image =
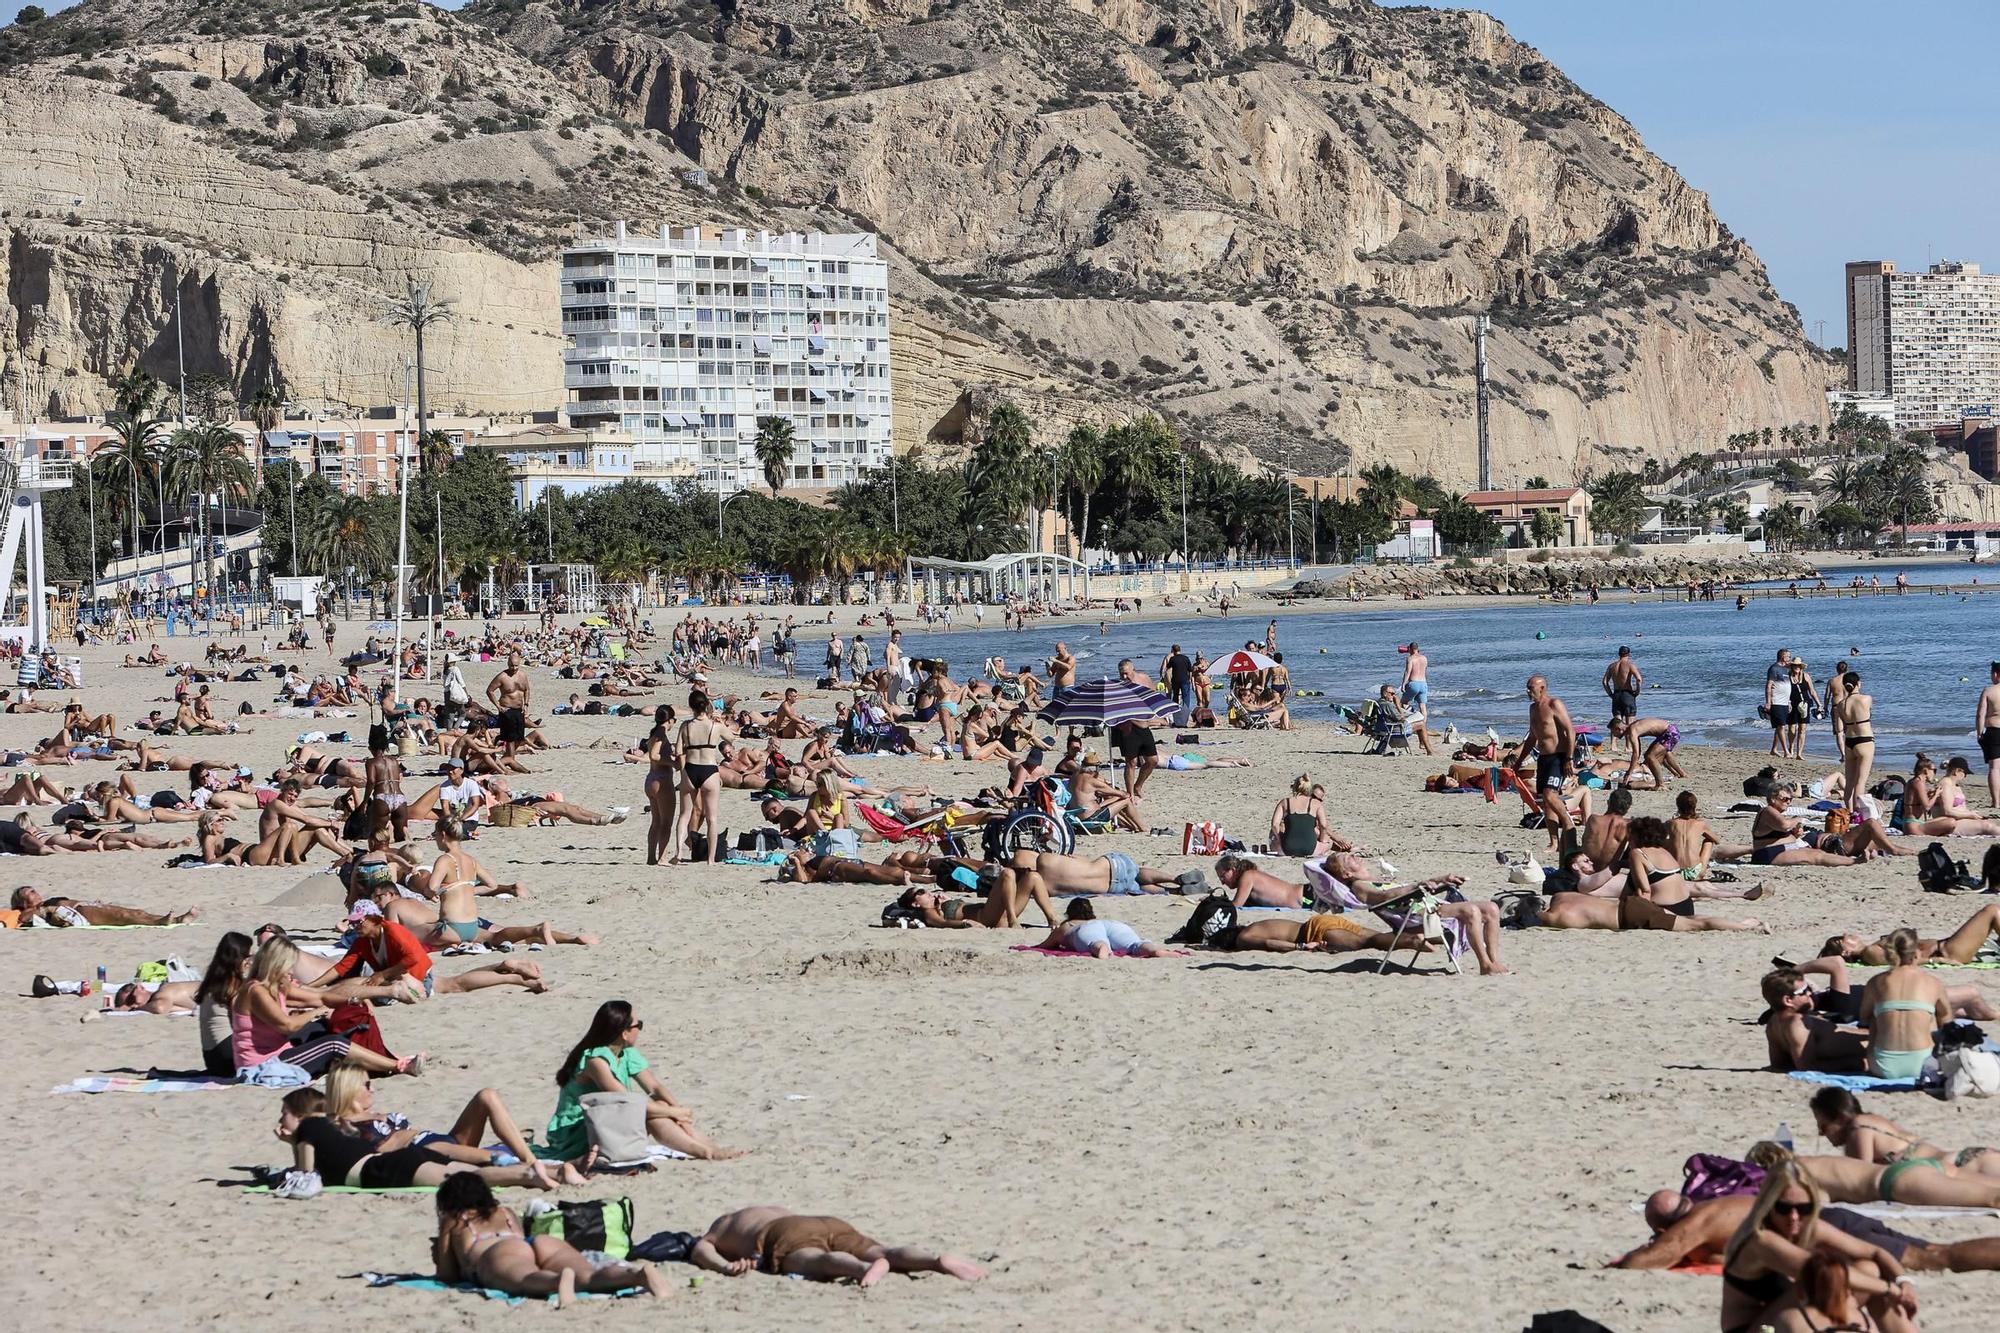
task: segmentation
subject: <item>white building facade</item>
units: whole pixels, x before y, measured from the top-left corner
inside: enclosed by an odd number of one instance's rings
[[[2000,404],[2000,274],[1985,275],[1978,265],[1946,260],[1921,273],[1898,272],[1893,262],[1873,261],[1847,264],[1849,390],[1860,395],[1894,399],[1894,424],[1897,430],[1927,429],[1990,413]]]
[[[614,428],[633,439],[632,473],[664,481],[692,471],[702,486],[727,493],[765,484],[754,446],[761,417],[779,417],[791,422],[795,444],[786,484],[815,488],[841,486],[890,461],[892,446],[888,276],[873,234],[785,233],[664,227],[657,233],[635,233],[620,222],[611,236],[578,242],[563,252],[561,292],[569,418],[576,427]]]

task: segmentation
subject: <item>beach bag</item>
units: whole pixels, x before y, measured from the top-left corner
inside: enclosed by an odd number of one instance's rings
[[[1843,835],[1850,830],[1852,821],[1847,811],[1843,809],[1836,809],[1825,816],[1823,830],[1826,835],[1835,836]]]
[[[530,1205],[524,1216],[528,1236],[549,1236],[566,1241],[580,1251],[599,1251],[621,1261],[630,1254],[634,1230],[634,1208],[629,1196],[605,1200],[559,1201],[537,1200],[540,1208]]]
[[[1750,1163],[1713,1154],[1697,1153],[1687,1158],[1684,1164],[1684,1185],[1682,1193],[1696,1203],[1728,1196],[1757,1193],[1763,1186],[1766,1174],[1763,1168]]]
[[[1988,1097],[2000,1095],[2000,1055],[1978,1047],[1962,1047],[1945,1051],[1939,1058],[1939,1068],[1944,1080],[1946,1099],[1955,1100],[1964,1097]]]
[[[512,828],[536,826],[540,821],[539,813],[531,806],[510,803],[492,808],[488,814],[488,821],[493,827]]]
[[[643,1093],[622,1091],[585,1093],[579,1098],[589,1142],[598,1149],[600,1160],[608,1164],[624,1164],[647,1160],[651,1154],[652,1141],[646,1127],[646,1110],[649,1098]]]
[[[1169,944],[1208,944],[1223,932],[1234,928],[1237,924],[1237,908],[1228,896],[1216,892],[1202,900],[1182,927],[1167,939]]]
[[[813,853],[820,856],[831,856],[843,859],[861,859],[861,843],[859,833],[853,829],[829,829],[815,836],[812,845]]]
[[[1941,842],[1933,841],[1918,854],[1917,873],[1920,885],[1925,891],[1947,893],[1965,889],[1976,889],[1980,887],[1979,882],[1968,874],[1965,864],[1955,860]]]
[[[1182,848],[1182,856],[1218,856],[1223,852],[1224,836],[1222,826],[1214,821],[1204,821],[1199,823],[1189,822],[1184,825]]]

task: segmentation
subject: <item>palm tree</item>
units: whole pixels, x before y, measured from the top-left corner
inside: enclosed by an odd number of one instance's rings
[[[795,429],[791,419],[777,416],[758,417],[754,449],[772,498],[776,498],[786,481],[796,447]]]
[[[334,499],[307,543],[308,557],[324,576],[332,578],[352,568],[367,578],[378,569],[382,560],[382,545],[371,520],[369,500],[357,495],[342,495]]]
[[[257,448],[253,462],[256,485],[262,486],[262,462],[267,449],[266,436],[278,428],[283,419],[283,397],[268,379],[252,396],[247,404],[251,420],[258,430]]]
[[[151,415],[161,396],[163,387],[157,379],[135,365],[121,378],[113,382],[114,415],[127,418],[147,417]]]
[[[1740,501],[1732,501],[1723,506],[1721,516],[1725,531],[1739,534],[1745,530],[1751,521],[1749,507]]]
[[[1763,522],[1767,546],[1783,549],[1795,547],[1803,538],[1806,528],[1801,509],[1795,504],[1788,503],[1767,509]]]
[[[201,541],[204,582],[212,586],[212,547],[209,524],[209,495],[214,494],[215,503],[223,506],[248,500],[253,485],[252,470],[243,456],[243,441],[231,427],[211,422],[187,426],[175,431],[171,440],[170,488],[178,494],[192,495],[196,506],[196,525]]]
[[[1063,447],[1062,473],[1067,478],[1069,488],[1079,499],[1081,511],[1081,523],[1075,530],[1078,536],[1077,558],[1086,560],[1090,536],[1090,511],[1095,492],[1103,484],[1106,469],[1102,437],[1095,427],[1080,425],[1072,429]],[[1086,588],[1089,573],[1086,568]]]
[[[1835,461],[1829,468],[1825,479],[1818,488],[1821,494],[1830,497],[1834,503],[1851,502],[1858,492],[1861,478],[1860,468],[1848,458],[1842,458]]]
[[[130,516],[131,538],[127,554],[136,557],[140,548],[140,495],[142,484],[150,484],[161,462],[164,429],[161,423],[142,414],[121,415],[116,422],[115,442],[110,449],[101,449],[93,460],[102,459],[101,467],[112,498]]]
[[[385,323],[410,329],[414,333],[418,438],[422,442],[428,435],[425,346],[426,332],[437,325],[448,322],[454,317],[453,302],[435,297],[430,278],[419,279],[412,275],[406,277],[404,293],[391,299],[383,318]]]

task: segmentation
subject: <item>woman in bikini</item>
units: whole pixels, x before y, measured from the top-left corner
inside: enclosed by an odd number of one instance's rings
[[[1907,1158],[1935,1160],[1947,1176],[1965,1172],[1985,1176],[2000,1176],[2000,1153],[1988,1147],[1969,1147],[1954,1155],[1884,1117],[1865,1112],[1853,1093],[1839,1086],[1822,1088],[1809,1103],[1820,1133],[1850,1157],[1882,1165]]]
[[[476,1174],[448,1175],[439,1187],[436,1203],[440,1230],[431,1245],[438,1280],[448,1283],[473,1282],[517,1296],[555,1297],[558,1308],[568,1307],[579,1291],[609,1293],[642,1286],[654,1297],[664,1297],[669,1290],[666,1278],[651,1264],[616,1262],[593,1266],[571,1243],[551,1235],[527,1238],[517,1214],[499,1204],[487,1182]]]
[[[1849,1266],[1850,1288],[1861,1296],[1884,1330],[1911,1330],[1916,1297],[1903,1278],[1903,1268],[1892,1255],[1819,1221],[1827,1196],[1794,1156],[1771,1145],[1759,1145],[1760,1152],[1770,1150],[1765,1183],[1747,1215],[1725,1248],[1720,1321],[1724,1333],[1745,1333],[1772,1324],[1780,1310],[1795,1305],[1793,1285],[1817,1251],[1840,1259]]]
[[[1542,926],[1560,929],[1658,930],[1683,932],[1717,930],[1771,932],[1760,920],[1695,916],[1692,911],[1692,889],[1668,846],[1672,836],[1664,821],[1643,816],[1629,822],[1625,881],[1616,900],[1592,892],[1564,891],[1553,894],[1541,917]],[[1580,857],[1572,862],[1572,869],[1588,862]]]
[[[372,1079],[365,1069],[350,1062],[338,1062],[326,1073],[326,1114],[344,1130],[369,1142],[377,1152],[391,1152],[410,1146],[425,1147],[447,1159],[476,1166],[526,1164],[535,1170],[545,1188],[582,1184],[595,1160],[594,1148],[578,1163],[539,1160],[497,1090],[484,1087],[467,1103],[449,1132],[441,1133],[414,1129],[405,1116],[379,1111],[373,1098]],[[502,1153],[481,1146],[490,1134],[514,1160],[501,1161]]]
[[[1857,673],[1849,672],[1846,677],[1846,690],[1835,710],[1841,724],[1845,802],[1850,812],[1858,812],[1861,795],[1865,794],[1876,746],[1872,725],[1872,696],[1861,692],[1861,681]]]
[[[692,716],[681,724],[679,735],[679,758],[687,809],[685,832],[689,838],[699,828],[706,833],[706,861],[713,866],[722,858],[719,817],[721,743],[728,733],[713,717],[710,697],[698,688],[689,694],[689,708]]]
[[[440,1186],[453,1175],[466,1174],[496,1183],[537,1189],[552,1188],[540,1164],[532,1161],[505,1167],[476,1165],[451,1159],[430,1148],[411,1144],[384,1150],[368,1139],[352,1133],[328,1115],[328,1096],[317,1088],[302,1087],[284,1096],[276,1136],[293,1147],[294,1170],[318,1174],[324,1185],[379,1190]]]
[[[476,872],[462,847],[463,827],[455,815],[443,815],[434,824],[433,839],[439,849],[427,882],[436,895],[437,909],[429,945],[442,948],[471,943],[493,946],[523,943],[560,944],[590,946],[600,942],[596,936],[555,931],[547,920],[534,926],[494,927],[480,922],[474,901],[479,885]],[[377,894],[392,899],[397,906],[406,903],[390,885]]]
[[[675,714],[672,706],[663,704],[656,707],[654,725],[642,745],[648,769],[644,782],[644,793],[650,815],[646,864],[659,865],[663,857],[670,866],[680,861],[677,831],[679,808],[677,785],[678,752],[671,726]]]
[[[1795,789],[1783,784],[1768,794],[1766,807],[1758,812],[1752,827],[1752,862],[1759,866],[1780,865],[1842,866],[1855,864],[1861,858],[1836,851],[1827,845],[1827,835],[1817,830],[1809,830],[1786,812]]]
[[[1924,961],[1937,960],[1961,964],[1974,962],[1985,949],[2000,954],[2000,904],[1988,904],[1980,908],[1956,930],[1942,940],[1917,939],[1918,957]],[[1892,961],[1889,950],[1890,937],[1884,936],[1871,943],[1862,936],[1850,933],[1830,937],[1821,951],[1821,956],[1839,956],[1849,963],[1870,966],[1889,966]]]
[[[1958,766],[1956,775],[1939,776],[1935,762],[1925,754],[1918,753],[1903,797],[1901,827],[1906,833],[1935,837],[1960,836],[2000,836],[2000,822],[1970,816],[1965,798],[1957,783],[1965,770],[1964,760],[1951,761]]]
[[[1906,928],[1893,932],[1885,942],[1890,968],[1871,979],[1864,990],[1860,1007],[1860,1023],[1870,1028],[1869,1073],[1883,1079],[1911,1079],[1919,1076],[1932,1053],[1934,1031],[1953,1022],[1954,1010],[1942,983],[1922,969],[1917,932]]]

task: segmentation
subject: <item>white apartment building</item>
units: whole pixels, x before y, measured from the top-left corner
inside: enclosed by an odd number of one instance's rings
[[[632,471],[664,480],[693,470],[703,486],[727,493],[764,485],[754,446],[760,417],[777,416],[793,423],[792,485],[836,488],[889,461],[892,447],[888,277],[873,234],[807,234],[662,227],[658,233],[634,233],[621,222],[610,236],[577,242],[563,252],[561,288],[569,419],[576,427],[614,427],[633,439]]]
[[[1921,273],[1900,273],[1890,261],[1868,261],[1846,265],[1848,324],[1848,390],[1862,395],[1893,398],[1896,430],[1927,429],[1990,413],[2000,402],[2000,274],[1984,275],[1978,265],[1946,260]]]

